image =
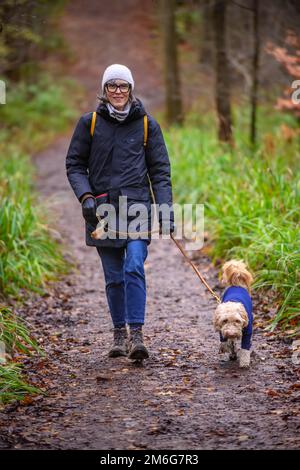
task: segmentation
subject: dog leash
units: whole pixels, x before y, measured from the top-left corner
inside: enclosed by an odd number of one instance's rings
[[[182,254],[191,266],[200,280],[205,286],[218,303],[221,303],[220,297],[215,293],[201,274],[198,269],[190,258],[189,258],[184,249],[181,245],[174,237],[172,233],[170,234],[171,238]],[[116,231],[107,227],[106,230],[112,233],[122,235],[136,235],[136,233],[125,232],[121,231]],[[139,236],[144,235],[148,235],[153,233],[157,233],[160,231],[158,230],[154,230],[152,231],[138,232]]]
[[[191,266],[194,271],[200,280],[215,299],[218,303],[222,303],[220,297],[216,294],[203,277],[198,269],[190,258],[189,258],[184,249],[181,245],[174,237],[172,233],[170,233],[171,238],[182,254]],[[129,235],[136,235],[136,233],[130,234],[130,232],[115,231],[107,227],[107,230],[114,234]],[[138,232],[139,236],[144,235],[148,235],[152,233],[158,233],[160,230],[154,230],[152,231],[142,232]],[[156,203],[154,194],[150,178],[148,173],[148,178],[150,185],[150,190],[153,201]],[[104,226],[99,228],[104,230]],[[98,221],[101,223],[101,220]]]
[[[174,238],[172,232],[170,235],[172,239],[185,258],[192,267],[196,274],[199,278],[202,283],[204,284],[207,289],[212,295],[216,300],[218,303],[222,303],[220,298],[212,289],[201,274],[200,272],[193,262],[188,256],[183,248],[178,241]]]
[[[184,249],[174,237],[172,233],[170,234],[171,238],[178,248],[184,257],[192,267],[194,271],[200,280],[202,282],[218,303],[222,303],[220,298],[211,288],[206,281],[190,258],[187,255]],[[148,174],[148,180],[149,182],[151,195],[154,202],[155,204],[155,198],[149,173]]]

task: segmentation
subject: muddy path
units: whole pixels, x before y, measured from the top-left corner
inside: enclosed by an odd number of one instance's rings
[[[221,363],[217,353],[218,339],[210,322],[215,302],[204,290],[195,275],[171,240],[153,240],[146,263],[147,285],[147,311],[145,338],[151,354],[144,367],[135,367],[125,358],[110,359],[106,356],[112,335],[102,270],[96,249],[85,246],[83,221],[79,204],[72,192],[65,175],[65,158],[70,136],[60,139],[47,150],[35,157],[38,172],[37,187],[44,202],[56,216],[56,227],[62,238],[68,240],[67,256],[76,261],[77,267],[73,273],[50,287],[47,295],[28,301],[19,311],[34,327],[48,355],[44,358],[29,359],[25,365],[30,382],[47,388],[48,396],[38,396],[23,403],[13,403],[0,413],[0,448],[23,449],[291,449],[299,448],[299,370],[292,362],[290,345],[256,329],[253,341],[255,352],[250,370],[240,371],[235,362]],[[99,68],[112,62],[130,59],[132,68],[137,70],[136,81],[142,83],[141,93],[154,109],[163,97],[158,93],[152,97],[150,80],[159,80],[146,72],[156,67],[156,59],[148,39],[151,35],[148,15],[152,2],[141,10],[139,1],[130,0],[131,8],[122,9],[120,1],[107,2],[107,8],[101,7],[102,14],[96,18],[97,1],[87,3],[75,0],[64,18],[67,38],[82,56],[83,63],[74,65],[74,77],[80,75],[81,67],[88,71],[84,81],[87,88],[87,104],[93,101],[93,87],[99,78]],[[106,33],[112,42],[113,36],[109,19],[119,17],[119,27],[127,42],[121,58],[117,49],[107,43],[104,49],[100,40]],[[197,262],[208,281],[220,293],[217,272],[203,255]],[[100,63],[87,68],[89,59],[79,47],[79,27],[83,30],[87,50],[93,42]],[[137,38],[145,37],[141,55],[133,53]],[[141,18],[141,32],[131,15]],[[95,34],[99,34],[99,41],[95,41]]]

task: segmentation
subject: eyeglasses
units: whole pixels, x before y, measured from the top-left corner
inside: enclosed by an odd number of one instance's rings
[[[130,90],[130,86],[132,86],[128,83],[123,83],[119,85],[118,85],[115,83],[107,83],[106,86],[107,90],[112,93],[116,92],[119,87],[120,92],[122,93],[126,93]]]

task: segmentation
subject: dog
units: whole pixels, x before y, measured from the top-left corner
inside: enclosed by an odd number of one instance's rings
[[[253,277],[243,261],[235,260],[230,260],[223,265],[222,272],[222,284],[227,287],[222,297],[222,300],[214,312],[213,322],[215,330],[220,333],[220,339],[221,343],[219,353],[229,353],[230,360],[235,360],[239,355],[239,366],[247,369],[250,365],[250,354],[253,324],[253,314],[252,301],[250,293],[251,285],[253,282]],[[241,347],[238,351],[238,342],[241,341]]]

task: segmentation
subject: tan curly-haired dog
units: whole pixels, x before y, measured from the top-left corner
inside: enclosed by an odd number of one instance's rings
[[[223,294],[222,301],[215,310],[213,320],[215,330],[219,332],[221,342],[220,353],[229,353],[229,358],[233,360],[239,355],[239,364],[241,368],[246,368],[250,366],[250,353],[253,321],[252,304],[250,293],[251,284],[253,283],[253,278],[243,261],[237,260],[230,260],[223,265],[222,272],[222,282],[227,288]],[[241,341],[241,349],[238,351],[238,342]]]

